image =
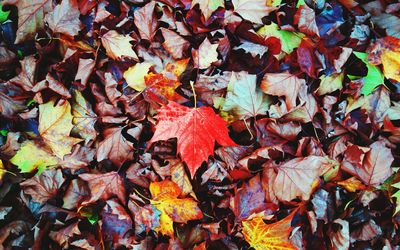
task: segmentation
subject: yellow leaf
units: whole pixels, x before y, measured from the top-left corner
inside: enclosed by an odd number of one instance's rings
[[[156,232],[160,232],[165,235],[173,237],[174,233],[173,226],[173,222],[181,223],[185,223],[189,220],[195,220],[200,219],[204,216],[201,211],[197,206],[197,202],[190,198],[178,198],[183,193],[178,186],[173,182],[169,180],[165,180],[160,182],[154,182],[150,184],[150,192],[153,198],[150,203],[161,213],[160,218],[160,225],[155,230]]]
[[[39,169],[39,172],[43,171],[46,167],[58,164],[58,159],[49,152],[35,144],[33,141],[27,141],[22,144],[20,149],[13,158],[11,158],[10,162],[18,167],[21,171],[21,173],[26,173],[31,172],[34,170]]]
[[[296,249],[289,239],[289,236],[292,230],[291,223],[292,219],[296,212],[296,209],[288,216],[282,220],[275,223],[269,224],[264,223],[262,217],[254,217],[250,220],[246,220],[241,223],[243,227],[242,232],[245,239],[255,250],[287,250]]]
[[[4,169],[3,163],[1,159],[0,160],[0,183],[2,181],[3,177],[3,175],[8,171]]]
[[[368,55],[368,62],[374,65],[378,65],[382,63],[383,67],[383,72],[385,77],[393,80],[400,81],[400,39],[393,37],[388,36],[381,39],[378,39],[371,51]]]
[[[172,63],[168,63],[166,66],[165,70],[168,72],[169,72],[173,73],[176,77],[180,77],[181,74],[186,70],[188,62],[189,62],[190,58],[186,58],[186,59],[179,60]]]
[[[138,91],[143,91],[146,87],[145,81],[144,77],[147,75],[150,68],[153,64],[146,62],[142,62],[144,63],[138,63],[127,70],[125,71],[123,75],[128,85],[132,88]]]
[[[71,107],[68,101],[62,100],[56,104],[52,101],[46,103],[39,106],[39,126],[38,130],[45,142],[51,149],[58,158],[63,159],[64,155],[71,153],[72,146],[81,141],[81,139],[70,137],[70,133],[73,126],[72,121],[73,117],[71,113]]]

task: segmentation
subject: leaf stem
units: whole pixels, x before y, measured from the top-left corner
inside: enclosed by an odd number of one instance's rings
[[[197,108],[197,97],[194,87],[194,82],[192,81],[190,81],[190,83],[192,90],[194,98],[194,107]]]

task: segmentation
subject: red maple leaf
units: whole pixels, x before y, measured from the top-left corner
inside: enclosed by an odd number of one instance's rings
[[[214,145],[216,140],[222,146],[235,146],[236,144],[228,135],[227,123],[220,117],[216,115],[212,108],[208,107],[194,108],[189,108],[173,102],[169,102],[168,105],[164,106],[158,110],[156,130],[153,137],[150,142],[161,140],[166,140],[172,138],[177,138],[177,152],[181,154],[181,159],[186,162],[192,177],[202,163],[207,160],[209,156],[214,154]]]

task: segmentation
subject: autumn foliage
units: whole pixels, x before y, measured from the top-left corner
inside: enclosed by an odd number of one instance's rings
[[[0,249],[253,249],[257,250],[320,249],[398,249],[400,245],[400,177],[398,173],[400,158],[400,5],[397,0],[154,0],[3,0],[0,5]]]

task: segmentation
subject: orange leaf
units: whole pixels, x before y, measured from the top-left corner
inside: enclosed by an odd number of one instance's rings
[[[154,182],[150,184],[150,191],[153,198],[150,203],[161,213],[160,218],[160,225],[154,230],[156,231],[169,236],[173,237],[174,232],[173,227],[173,222],[185,223],[189,220],[195,220],[202,219],[203,215],[201,211],[198,207],[196,201],[190,198],[178,198],[183,193],[178,186],[174,182],[167,180],[159,182]]]
[[[292,230],[291,222],[297,210],[297,209],[288,216],[282,220],[275,223],[270,224],[266,224],[261,217],[255,217],[250,220],[246,220],[242,222],[243,227],[242,232],[244,237],[249,244],[256,250],[284,250],[297,249],[291,242],[289,239],[289,236]]]

